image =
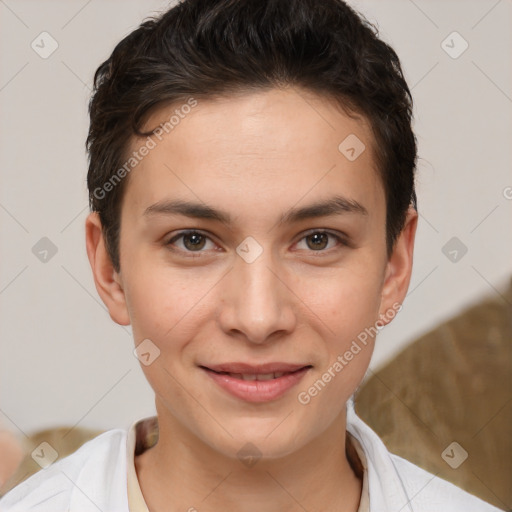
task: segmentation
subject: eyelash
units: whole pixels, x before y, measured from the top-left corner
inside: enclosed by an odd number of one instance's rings
[[[176,249],[171,247],[176,241],[188,235],[197,234],[213,242],[211,238],[200,230],[186,230],[178,233],[165,243],[172,251],[185,253],[187,257],[195,258],[200,257],[201,253],[207,252],[203,250],[197,251],[191,251],[184,249]],[[326,234],[333,238],[337,241],[339,246],[349,247],[350,245],[346,239],[339,235],[326,230],[316,229],[305,233],[299,240],[297,243],[314,234]],[[315,253],[327,253],[337,248],[335,246],[334,248],[317,250],[308,250],[308,252]]]

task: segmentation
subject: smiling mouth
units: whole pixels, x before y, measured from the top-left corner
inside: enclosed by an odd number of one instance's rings
[[[210,371],[219,375],[226,375],[236,379],[247,381],[267,381],[272,380],[288,375],[294,374],[299,372],[305,369],[311,368],[311,365],[308,365],[293,371],[278,372],[262,373],[238,373],[222,371],[216,371],[211,369],[207,367],[202,366],[203,369]]]
[[[218,386],[231,395],[246,402],[261,403],[279,399],[300,382],[313,366],[311,365],[280,363],[253,365],[245,363],[228,363],[216,365],[212,368],[202,365],[198,365],[213,381]]]

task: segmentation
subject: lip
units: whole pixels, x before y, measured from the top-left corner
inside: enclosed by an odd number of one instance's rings
[[[260,374],[280,372],[293,372],[307,366],[312,366],[307,364],[296,364],[281,362],[273,362],[261,364],[251,364],[240,362],[230,362],[214,365],[199,365],[217,372],[239,373],[246,374]]]
[[[278,399],[288,392],[291,388],[297,385],[311,368],[311,365],[280,363],[272,363],[257,365],[252,365],[245,363],[227,363],[218,365],[200,366],[201,370],[205,372],[217,385],[225,391],[238,398],[248,402],[258,403],[267,402]],[[282,376],[268,380],[259,381],[257,380],[244,380],[235,376],[217,372],[227,372],[235,374],[252,374],[257,375],[280,372],[289,372]]]

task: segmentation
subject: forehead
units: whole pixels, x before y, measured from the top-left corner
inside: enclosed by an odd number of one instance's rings
[[[296,88],[239,94],[212,99],[198,99],[192,108],[190,102],[177,103],[158,110],[145,122],[144,130],[158,129],[152,139],[154,146],[130,174],[124,199],[139,211],[169,195],[217,204],[228,200],[242,211],[244,205],[250,206],[253,201],[279,203],[300,201],[302,197],[319,197],[335,189],[339,193],[349,193],[351,199],[361,203],[378,202],[383,199],[383,190],[375,165],[373,136],[368,121],[363,117],[350,117],[333,101]],[[136,151],[147,139],[134,139],[130,151]]]

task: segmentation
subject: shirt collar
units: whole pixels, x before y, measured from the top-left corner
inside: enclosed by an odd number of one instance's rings
[[[129,430],[127,437],[127,485],[129,512],[149,512],[149,510],[143,496],[137,476],[135,465],[135,455],[138,455],[155,445],[158,440],[158,424],[157,417],[155,416],[133,422]],[[357,453],[363,472],[362,494],[359,506],[357,512],[370,512],[369,505],[369,490],[367,464],[367,459],[363,448],[358,438],[347,430],[347,442],[351,443]]]

